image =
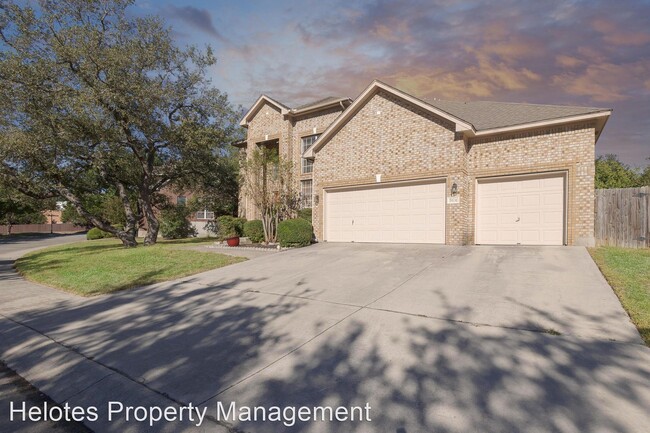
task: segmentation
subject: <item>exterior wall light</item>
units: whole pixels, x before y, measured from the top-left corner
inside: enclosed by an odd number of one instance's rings
[[[458,187],[457,183],[454,182],[452,185],[451,190],[451,195],[454,196],[458,194]]]

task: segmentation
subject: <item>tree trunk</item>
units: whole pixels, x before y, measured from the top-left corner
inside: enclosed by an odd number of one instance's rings
[[[148,228],[147,233],[144,240],[144,246],[148,246],[156,244],[158,237],[159,229],[159,225],[158,221],[155,217],[151,219],[147,219],[148,224]]]
[[[124,208],[126,219],[126,224],[123,230],[130,235],[129,243],[131,239],[135,240],[137,233],[139,225],[139,216],[137,212],[134,212],[131,202],[125,187],[121,182],[116,182],[116,186],[118,194],[122,202]],[[123,243],[125,242],[123,239]]]
[[[137,246],[137,242],[134,233],[131,231],[116,231],[115,236],[123,243],[124,247],[135,247]]]
[[[114,234],[119,239],[120,239],[125,247],[133,247],[137,246],[136,236],[134,230],[118,230],[107,222],[100,219],[86,211],[77,197],[64,187],[59,188],[59,193],[71,203],[80,215],[84,217],[96,227],[107,232]]]
[[[147,233],[144,240],[144,245],[147,246],[153,245],[157,243],[160,225],[154,211],[151,201],[151,197],[147,190],[141,190],[140,195],[140,204],[145,218],[147,222]]]

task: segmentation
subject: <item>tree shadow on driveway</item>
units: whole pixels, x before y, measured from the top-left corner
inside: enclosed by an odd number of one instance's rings
[[[578,339],[535,332],[471,325],[365,310],[352,317],[334,333],[296,352],[293,356],[245,383],[216,397],[207,404],[212,414],[218,400],[225,404],[274,406],[371,406],[371,422],[297,422],[292,426],[255,422],[233,423],[237,428],[253,432],[276,431],[305,432],[514,432],[644,432],[650,424],[650,350],[640,345]],[[522,329],[530,328],[531,323],[520,323]]]
[[[437,318],[384,309],[332,302],[319,295],[321,284],[301,274],[270,281],[277,269],[271,260],[258,266],[258,277],[234,277],[229,269],[126,292],[89,299],[69,297],[49,307],[11,313],[11,318],[180,403],[205,404],[214,418],[218,401],[253,406],[330,406],[371,405],[371,422],[298,422],[292,426],[269,423],[234,423],[237,428],[253,432],[283,431],[304,432],[513,432],[644,432],[650,424],[650,350],[639,344],[612,342],[604,338],[549,334],[539,325],[542,318],[560,329],[571,329],[570,316],[590,323],[596,320],[585,312],[560,305],[551,313],[514,298],[528,315],[518,315],[506,326],[476,325],[458,320],[489,310],[489,306],[468,306],[434,292],[432,298],[440,312]],[[38,346],[12,344],[10,330],[0,335],[0,357],[9,344],[35,363],[44,355]],[[319,267],[320,271],[333,274],[330,285],[339,285],[338,290],[357,290],[361,285],[335,273],[341,261]],[[617,315],[600,317],[604,323],[618,323]],[[415,285],[411,290],[431,290],[431,285]],[[395,288],[392,297],[408,296]],[[297,264],[283,261],[288,270]],[[278,288],[284,292],[263,293]]]

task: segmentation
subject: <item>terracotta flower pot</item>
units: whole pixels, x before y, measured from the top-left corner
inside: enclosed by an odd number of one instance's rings
[[[226,239],[227,245],[231,247],[234,247],[239,246],[240,241],[240,237],[236,236],[238,237],[234,237]]]

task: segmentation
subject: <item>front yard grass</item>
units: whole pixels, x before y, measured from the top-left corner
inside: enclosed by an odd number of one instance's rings
[[[650,249],[630,249],[611,247],[590,248],[590,254],[612,287],[648,346],[650,346]]]
[[[46,248],[28,254],[16,261],[16,269],[25,279],[84,296],[98,295],[178,278],[240,262],[246,259],[216,253],[196,251],[186,248],[215,240],[192,239],[176,241],[159,241],[155,246],[131,248],[123,248],[121,243],[114,238],[76,243]]]

